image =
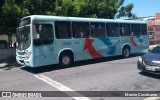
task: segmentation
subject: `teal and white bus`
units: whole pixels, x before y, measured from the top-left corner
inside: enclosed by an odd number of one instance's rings
[[[149,46],[149,37],[147,31],[147,26],[146,22],[142,21],[120,20],[108,19],[88,18],[70,17],[54,16],[32,15],[33,16],[28,16],[21,19],[19,26],[17,29],[17,39],[16,58],[17,62],[22,65],[31,67],[46,66],[44,65],[58,64],[65,67],[70,66],[73,62],[83,60],[99,58],[112,56],[121,55],[124,57],[129,57],[133,53],[139,53],[148,48]]]

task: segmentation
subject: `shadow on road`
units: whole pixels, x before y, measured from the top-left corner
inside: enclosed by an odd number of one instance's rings
[[[138,73],[144,76],[150,77],[151,78],[160,79],[160,75],[158,75],[154,74],[143,72]]]
[[[14,57],[10,57],[4,60],[0,60],[0,69],[9,70],[15,67],[19,67],[16,62],[16,58]]]
[[[107,62],[105,61],[109,62],[110,61],[124,59],[120,56],[113,56],[115,57],[111,57],[96,59],[82,61],[78,61],[76,62],[70,67],[69,68],[75,67],[79,67],[85,65],[94,64],[103,62]],[[22,67],[21,69],[32,73],[37,74],[45,72],[48,72],[56,70],[64,69],[66,68],[63,68],[56,64],[52,65],[44,66],[32,68],[28,67]],[[135,54],[133,55],[132,55],[128,58],[136,57],[141,55],[143,54]]]

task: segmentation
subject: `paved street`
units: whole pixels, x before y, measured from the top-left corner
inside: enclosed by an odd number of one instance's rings
[[[33,69],[29,68],[17,67],[16,65],[12,66],[9,66],[0,70],[0,90],[3,91],[64,91],[118,91],[159,91],[160,89],[160,76],[153,75],[140,73],[140,72],[137,68],[136,64],[137,60],[140,55],[133,55],[133,56],[127,59],[123,59],[120,57],[111,57],[103,59],[85,61],[77,62],[76,63],[73,67],[67,68],[60,68],[56,65],[46,66],[39,68],[35,68]],[[64,97],[57,97],[53,98],[46,98],[44,99],[51,100],[74,100],[72,99],[79,100],[113,100],[143,100],[147,98],[145,97],[88,97],[84,98]],[[20,100],[22,99],[20,98],[15,98]],[[36,98],[31,98],[34,99],[38,99]],[[43,99],[39,98],[39,100]]]

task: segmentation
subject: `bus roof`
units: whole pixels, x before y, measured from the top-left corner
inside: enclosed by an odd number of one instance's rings
[[[146,22],[144,21],[139,21],[129,20],[115,19],[108,19],[94,18],[90,18],[76,17],[72,17],[58,16],[54,16],[40,15],[30,15],[32,16],[27,16],[22,19],[29,17],[33,17],[31,18],[35,19],[39,21],[43,21],[48,22],[57,20],[58,21],[68,21],[83,22],[102,22],[117,23],[133,23],[142,24],[146,24]]]

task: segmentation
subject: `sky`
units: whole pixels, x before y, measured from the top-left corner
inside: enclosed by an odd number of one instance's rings
[[[136,14],[138,18],[139,17],[142,17],[155,16],[155,13],[160,13],[160,0],[125,0],[124,5],[123,3],[124,6],[130,3],[133,3],[134,4],[134,8],[132,9],[132,13]]]

